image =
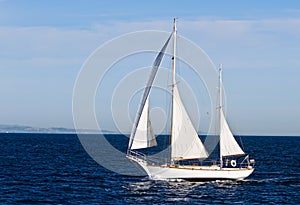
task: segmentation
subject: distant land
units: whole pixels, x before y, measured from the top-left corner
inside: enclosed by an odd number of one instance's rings
[[[107,130],[101,130],[103,131],[97,130],[91,130],[85,129],[77,130],[69,128],[59,127],[44,128],[27,126],[23,125],[10,125],[0,124],[0,133],[71,133],[81,133],[100,134],[98,133],[107,134],[111,134],[114,132]]]
[[[119,134],[130,135],[130,133],[120,133],[115,131],[105,130],[96,130],[84,129],[76,130],[71,128],[57,127],[44,128],[28,126],[24,125],[12,124],[0,124],[0,133],[41,133],[72,134]],[[235,136],[291,136],[300,137],[300,135],[286,135],[266,134],[235,134]],[[206,135],[210,135],[208,134],[203,132],[199,132],[198,135],[202,136]],[[169,133],[161,133],[158,135],[169,135]]]

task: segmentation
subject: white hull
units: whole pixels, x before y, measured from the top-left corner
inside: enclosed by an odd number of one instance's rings
[[[129,156],[129,158],[136,162],[145,170],[148,175],[150,179],[157,180],[168,180],[181,179],[189,181],[199,181],[222,180],[241,180],[249,176],[255,169],[251,167],[245,168],[221,168],[217,165],[207,166],[191,166],[187,165],[171,166],[165,166],[153,165],[147,164],[144,160]]]

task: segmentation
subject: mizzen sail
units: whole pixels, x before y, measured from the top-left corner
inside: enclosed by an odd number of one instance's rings
[[[235,139],[226,121],[223,111],[221,109],[220,114],[220,155],[222,156],[226,156],[243,155],[245,154],[244,152],[238,144]]]
[[[228,125],[223,112],[222,97],[222,87],[223,89],[222,80],[222,64],[220,65],[219,76],[219,105],[220,129],[220,159],[222,162],[222,157],[225,156],[243,155],[245,154],[236,141]]]

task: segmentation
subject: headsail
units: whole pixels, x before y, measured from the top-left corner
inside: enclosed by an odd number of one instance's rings
[[[171,144],[171,159],[176,160],[181,159],[208,158],[208,154],[195,129],[189,117],[181,100],[178,90],[177,86],[175,83],[174,88],[173,95],[173,110],[172,127],[172,131],[171,135],[172,139]]]
[[[147,98],[144,108],[142,112],[141,117],[138,124],[135,136],[134,137],[131,149],[140,149],[155,146],[157,146],[157,144],[152,126],[151,124],[149,112],[149,98]]]
[[[133,126],[129,140],[128,151],[131,149],[133,141],[133,139],[136,133],[138,124],[140,120],[146,101],[147,97],[148,98],[150,91],[152,87],[153,82],[156,75],[161,62],[163,58],[170,39],[173,34],[173,31],[157,56],[153,64],[144,90],[141,101]]]

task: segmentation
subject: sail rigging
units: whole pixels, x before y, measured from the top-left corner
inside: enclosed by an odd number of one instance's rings
[[[177,36],[176,19],[174,19],[174,25],[172,33],[157,56],[154,62],[145,87],[131,133],[126,157],[140,165],[145,171],[151,179],[180,179],[193,180],[238,179],[243,179],[253,173],[254,159],[249,160],[248,154],[243,160],[237,161],[241,158],[231,160],[230,165],[228,165],[228,156],[245,155],[244,151],[240,147],[236,141],[228,125],[224,115],[222,104],[222,65],[220,66],[219,85],[219,118],[220,156],[220,163],[213,161],[207,167],[205,160],[203,165],[199,163],[189,165],[180,160],[198,159],[210,157],[206,149],[198,135],[196,130],[187,112],[180,95],[178,85],[176,82],[176,40]],[[149,96],[155,76],[163,58],[167,46],[173,34],[172,78],[172,89],[170,147],[169,157],[161,161],[134,150],[155,146],[157,145],[150,119],[149,110]],[[227,162],[223,164],[222,160],[223,156]],[[193,164],[197,160],[192,160]]]

